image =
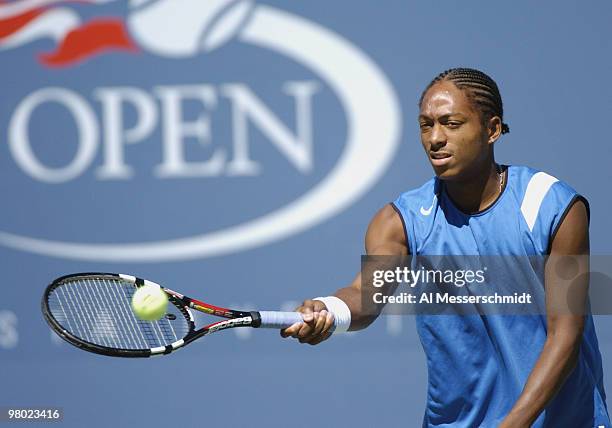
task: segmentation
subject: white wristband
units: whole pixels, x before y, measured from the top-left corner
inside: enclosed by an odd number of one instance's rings
[[[349,328],[351,321],[351,313],[349,308],[344,301],[337,297],[333,296],[328,296],[326,297],[319,297],[312,299],[320,301],[324,303],[328,311],[334,315],[335,321],[335,328],[334,333],[339,333],[346,332]]]

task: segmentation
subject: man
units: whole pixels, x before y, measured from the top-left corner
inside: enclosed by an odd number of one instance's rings
[[[432,81],[421,96],[419,120],[422,144],[437,176],[418,189],[403,194],[393,203],[381,209],[370,223],[365,239],[367,255],[503,255],[538,256],[589,255],[588,203],[570,187],[547,174],[518,166],[501,167],[494,161],[494,142],[510,129],[503,121],[503,109],[498,87],[489,76],[475,69],[457,68],[443,72]],[[447,316],[421,315],[417,317],[417,327],[428,361],[428,398],[423,427],[570,427],[611,427],[605,402],[601,359],[591,316],[583,313],[557,312],[552,310],[552,303],[566,298],[564,288],[555,286],[558,273],[548,265],[542,273],[545,285],[546,314],[522,316],[494,315]],[[297,310],[303,313],[304,321],[281,331],[281,335],[314,345],[330,337],[334,321],[338,330],[366,328],[376,318],[365,311],[361,301],[361,274],[350,286],[340,289],[332,296],[305,301]],[[584,256],[578,267],[581,272],[588,272],[588,259]],[[586,281],[579,298],[586,299]]]

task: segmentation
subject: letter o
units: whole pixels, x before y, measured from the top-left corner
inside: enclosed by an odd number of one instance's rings
[[[48,87],[31,93],[19,104],[10,121],[9,128],[9,148],[17,164],[32,177],[44,182],[57,183],[68,181],[80,175],[91,163],[95,155],[98,143],[99,129],[95,114],[84,99],[75,92],[62,88]],[[28,126],[32,112],[40,105],[47,102],[56,102],[66,107],[75,120],[78,130],[78,149],[72,161],[66,166],[59,168],[50,168],[42,164],[35,156],[31,148],[28,131]]]

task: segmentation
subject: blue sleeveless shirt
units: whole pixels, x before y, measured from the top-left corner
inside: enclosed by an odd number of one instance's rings
[[[546,317],[542,315],[466,315],[418,315],[417,328],[426,356],[428,368],[428,392],[423,427],[497,427],[517,400],[542,350],[546,337]],[[534,256],[548,254],[553,238],[565,215],[575,200],[581,197],[568,185],[545,173],[521,166],[508,166],[507,184],[496,201],[484,211],[469,215],[459,210],[448,197],[436,177],[419,188],[403,194],[392,204],[403,220],[410,254],[415,255],[501,255]],[[587,316],[578,362],[560,390],[535,422],[534,427],[574,428],[611,427],[606,405],[603,383],[602,363],[592,317]],[[541,299],[545,290],[541,287]]]

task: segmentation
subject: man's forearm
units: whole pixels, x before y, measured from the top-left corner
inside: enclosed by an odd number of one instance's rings
[[[520,396],[500,427],[511,427],[515,428],[531,426],[548,403],[560,389],[567,377],[573,370],[577,361],[580,345],[580,340],[573,338],[563,338],[549,337],[532,371]]]

